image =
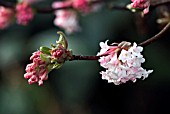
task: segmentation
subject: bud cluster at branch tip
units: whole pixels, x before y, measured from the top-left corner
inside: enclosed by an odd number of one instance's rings
[[[60,36],[58,41],[56,41],[56,45],[52,44],[51,47],[53,48],[44,47],[44,46],[39,48],[41,49],[33,53],[33,54],[30,58],[30,60],[34,61],[32,63],[27,65],[26,68],[26,73],[24,74],[24,78],[28,79],[28,82],[29,84],[38,83],[38,85],[42,85],[44,80],[47,80],[48,78],[48,73],[54,69],[58,69],[59,68],[63,65],[65,61],[71,59],[72,55],[72,51],[67,49],[68,48],[68,44],[65,36],[64,33],[60,32],[57,33],[60,35]]]
[[[149,11],[150,4],[150,0],[131,0],[132,2],[132,3],[127,5],[127,8],[133,12],[140,11],[142,10],[142,14],[147,14]]]
[[[108,80],[109,83],[113,83],[116,85],[118,85],[122,83],[125,83],[130,80],[134,82],[138,79],[143,77],[143,79],[147,78],[149,74],[153,72],[153,70],[149,70],[147,71],[141,67],[141,64],[145,62],[145,60],[141,54],[142,50],[143,52],[143,47],[139,46],[138,47],[136,43],[133,43],[132,47],[130,42],[125,42],[125,41],[118,44],[119,43],[114,43],[111,45],[109,47],[108,43],[107,45],[108,39],[105,43],[103,42],[100,43],[101,51],[96,55],[101,57],[100,58],[99,61],[101,66],[107,70],[105,71],[101,71],[100,74],[102,74],[102,79],[104,79]]]

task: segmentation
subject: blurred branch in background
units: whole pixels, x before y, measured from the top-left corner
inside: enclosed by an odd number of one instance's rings
[[[154,36],[139,44],[140,46],[144,46],[148,45],[157,40],[161,38],[165,38],[162,36],[164,35],[169,31],[170,27],[170,21],[159,33]]]

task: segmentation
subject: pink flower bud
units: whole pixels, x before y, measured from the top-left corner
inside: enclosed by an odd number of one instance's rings
[[[28,79],[32,77],[32,74],[30,73],[25,73],[24,76],[24,78]]]
[[[39,80],[38,83],[39,86],[42,86],[43,85],[43,81],[41,80]]]
[[[29,84],[32,84],[37,82],[38,80],[38,76],[37,78],[34,74],[28,81]]]
[[[30,58],[30,60],[31,60],[35,58],[39,57],[39,56],[41,52],[39,51],[35,52],[33,54]]]
[[[62,51],[64,50],[58,49],[56,51],[55,49],[52,53],[52,55],[56,58],[57,58],[61,57],[64,52]]]
[[[29,84],[38,83],[38,85],[42,85],[44,80],[47,80],[48,78],[48,63],[47,63],[41,59],[40,54],[42,53],[39,51],[35,52],[34,52],[32,56],[29,58],[34,62],[32,63],[27,65],[26,68],[26,73],[24,74],[24,78],[28,79],[28,82]]]

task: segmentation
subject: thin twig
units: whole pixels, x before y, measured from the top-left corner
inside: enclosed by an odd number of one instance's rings
[[[137,45],[144,46],[146,46],[157,40],[161,38],[163,38],[163,36],[170,28],[170,21],[159,33],[147,40]],[[101,57],[99,56],[87,56],[77,55],[73,55],[71,59],[70,60],[70,61],[77,60],[97,60]]]
[[[52,13],[57,10],[66,9],[71,9],[73,7],[70,6],[66,6],[68,7],[55,8],[50,8],[52,7],[46,8],[36,8],[36,12],[38,13],[49,14],[47,13]]]
[[[144,46],[148,45],[157,40],[161,38],[163,38],[163,36],[170,28],[170,21],[159,33],[147,40],[139,44],[140,46]]]
[[[97,60],[101,57],[97,56],[87,56],[77,55],[73,55],[71,59],[70,60],[70,61],[75,60]]]

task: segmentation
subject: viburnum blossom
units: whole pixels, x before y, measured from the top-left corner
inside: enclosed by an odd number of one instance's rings
[[[78,18],[76,12],[72,10],[60,9],[62,10],[57,10],[54,12],[56,16],[55,20],[54,21],[54,25],[55,25],[63,29],[69,34],[71,33],[80,31],[81,29],[78,24]],[[53,2],[52,7],[54,8],[58,8],[67,7],[71,6],[72,2],[68,1],[64,1],[62,2],[56,1],[58,2]]]
[[[38,83],[38,85],[42,85],[44,80],[47,80],[48,78],[48,71],[49,73],[48,68],[49,63],[43,60],[42,59],[40,56],[41,52],[42,53],[41,51],[36,51],[38,52],[34,52],[32,56],[30,58],[31,61],[32,59],[33,63],[27,65],[26,68],[26,73],[24,75],[25,78],[29,80],[28,81],[29,84]]]
[[[71,33],[80,31],[81,29],[78,24],[78,18],[76,12],[71,10],[57,10],[59,11],[55,11],[56,19],[55,17],[54,23],[55,25],[61,27],[63,29],[69,34]]]
[[[71,57],[70,52],[70,51],[65,49],[61,44],[58,44],[58,47],[53,49],[52,48],[51,56],[52,54],[52,59],[56,60],[58,63],[62,63],[66,60],[67,60],[68,57]]]
[[[137,46],[136,42],[135,44],[134,42],[132,47],[130,42],[123,42],[119,44],[115,43],[115,44],[109,46],[107,43],[108,41],[104,42],[106,43],[102,42],[100,44],[101,49],[97,56],[100,56],[99,63],[100,61],[100,65],[106,69],[106,71],[101,71],[100,74],[102,74],[102,79],[104,79],[108,80],[109,83],[113,83],[116,85],[120,85],[118,84],[124,83],[130,80],[134,82],[138,79],[143,77],[143,79],[147,78],[149,74],[153,72],[153,70],[149,70],[147,71],[141,67],[141,64],[145,62],[145,60],[141,54],[141,53],[143,50],[144,49],[140,46]]]
[[[81,28],[79,27],[78,20],[78,16],[76,11],[72,9],[77,9],[75,10],[79,11],[84,14],[91,13],[89,12],[96,11],[98,8],[99,10],[99,5],[95,4],[96,5],[90,5],[90,1],[88,0],[66,0],[64,1],[56,1],[52,3],[52,8],[57,9],[59,9],[54,12],[54,13],[56,16],[55,20],[54,21],[54,25],[55,25],[63,29],[68,33],[70,34],[71,33],[81,31]],[[59,10],[60,8],[65,8],[60,10]]]
[[[16,7],[16,13],[17,23],[21,25],[28,25],[29,22],[33,19],[34,15],[34,13],[31,7],[29,6],[31,5],[26,2],[21,2],[17,4]]]
[[[133,2],[131,4],[133,9],[134,8],[144,9],[143,12],[145,14],[147,14],[149,11],[150,4],[150,0],[130,0]]]
[[[12,9],[1,6],[0,7],[0,29],[3,29],[9,26],[12,20],[13,14],[14,16],[14,11]]]
[[[32,63],[28,64],[26,67],[26,73],[24,75],[25,78],[29,80],[28,81],[29,84],[38,83],[38,85],[42,85],[44,80],[47,80],[48,78],[48,73],[54,69],[58,69],[59,68],[63,65],[65,61],[71,59],[72,55],[71,50],[66,49],[68,48],[68,46],[67,41],[64,34],[62,32],[58,32],[58,34],[60,34],[59,40],[57,41],[56,42],[57,45],[51,44],[52,48],[44,47],[40,47],[40,50],[33,53],[33,54],[30,58],[31,61],[32,59]]]

